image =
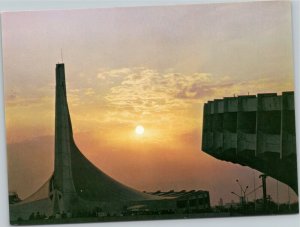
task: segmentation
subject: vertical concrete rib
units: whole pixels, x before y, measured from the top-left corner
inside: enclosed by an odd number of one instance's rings
[[[237,148],[237,154],[240,155],[250,157],[255,155],[256,145],[256,119],[257,101],[256,96],[239,96],[238,98],[238,102],[237,125],[237,139],[238,143]]]
[[[281,125],[282,131],[281,133],[282,137],[282,158],[286,160],[289,159],[295,159],[296,157],[296,139],[295,120],[294,99],[294,93],[292,92],[283,92],[282,97],[282,127]]]
[[[280,146],[281,140],[280,136],[281,124],[281,96],[277,96],[276,93],[270,94],[258,94],[258,125],[257,142],[258,146],[257,149],[259,155],[266,156],[280,156]]]
[[[223,105],[223,100],[214,100],[213,105],[213,116],[212,114],[213,120],[213,149],[214,151],[219,153],[222,151],[223,143],[223,114],[224,110]]]
[[[213,144],[213,112],[213,102],[209,101],[207,104],[207,124],[206,135],[206,144],[207,150],[211,150],[212,152]]]
[[[236,134],[237,126],[237,98],[233,97],[229,97],[231,98],[224,98],[224,103],[223,124],[223,152],[229,153],[234,155],[236,154],[237,142],[237,132]]]
[[[206,142],[207,134],[207,130],[208,120],[207,115],[208,117],[207,111],[207,107],[208,107],[206,103],[205,103],[203,107],[203,118],[202,125],[203,123],[202,128],[202,147],[201,145],[202,150],[206,150],[207,148],[207,140]]]

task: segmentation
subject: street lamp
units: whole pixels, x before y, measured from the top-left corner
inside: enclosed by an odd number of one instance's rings
[[[246,192],[248,189],[248,187],[249,189],[248,184],[244,190],[238,179],[236,179],[236,181],[240,188],[241,192],[241,197],[240,195],[241,199],[242,205],[246,202]]]

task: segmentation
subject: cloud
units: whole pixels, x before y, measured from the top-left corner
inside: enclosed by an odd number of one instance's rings
[[[111,75],[112,81],[118,75],[118,84],[112,85],[106,94],[104,95],[105,103],[108,109],[106,120],[111,121],[133,122],[142,121],[157,124],[158,119],[162,119],[169,124],[177,125],[181,125],[181,130],[187,123],[191,127],[196,124],[199,125],[199,116],[201,119],[202,109],[202,104],[210,100],[233,96],[252,94],[271,92],[275,92],[280,93],[287,90],[293,90],[293,82],[286,78],[280,77],[281,78],[263,77],[244,80],[241,78],[238,80],[226,75],[222,76],[199,72],[189,74],[179,73],[169,69],[168,71],[164,72],[142,67],[127,69],[114,70],[103,73],[106,75]],[[109,81],[109,76],[105,78]],[[115,72],[123,72],[121,74]]]
[[[104,68],[100,68],[102,69],[99,69],[99,71],[97,75],[97,78],[101,80],[106,80],[108,79],[121,77],[128,74],[131,70],[128,68],[124,68],[108,70]]]
[[[210,74],[202,73],[198,73],[187,75],[176,73],[161,73],[155,70],[143,68],[135,68],[126,71],[127,74],[124,73],[120,84],[111,88],[109,93],[105,97],[106,101],[119,109],[127,109],[131,107],[136,112],[168,112],[175,108],[184,108],[190,103],[185,98],[199,98],[201,94],[205,94],[205,84],[211,83],[212,79]],[[204,89],[200,91],[202,87],[200,87],[201,83]]]
[[[173,134],[179,131],[184,132],[201,126],[202,105],[209,100],[232,96],[270,92],[282,93],[282,91],[293,90],[293,82],[289,77],[262,77],[257,79],[237,80],[227,75],[223,76],[200,72],[192,73],[180,73],[171,68],[164,72],[149,68],[141,67],[132,68],[100,69],[93,76],[88,76],[86,81],[83,77],[71,80],[68,88],[68,102],[75,131],[97,131],[99,127],[111,128],[111,124],[117,124],[121,127],[133,127],[138,122],[145,124],[149,128],[160,125],[164,128],[165,135]],[[6,115],[7,139],[19,141],[40,134],[49,134],[53,128],[54,106],[55,93],[53,84],[47,86],[46,92],[38,89],[28,95],[20,89],[6,90]],[[36,121],[35,116],[39,116],[40,120]],[[32,128],[32,132],[28,133],[28,128]],[[86,83],[91,78],[94,82]]]

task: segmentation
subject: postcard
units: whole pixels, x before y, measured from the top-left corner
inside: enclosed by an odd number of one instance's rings
[[[5,111],[8,165],[10,223],[16,225],[52,224],[194,218],[209,218],[262,215],[298,214],[297,152],[296,146],[291,4],[286,1],[256,2],[87,9],[5,12],[1,14],[4,80]]]

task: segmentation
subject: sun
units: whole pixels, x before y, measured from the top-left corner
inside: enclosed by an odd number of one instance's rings
[[[142,125],[138,125],[137,127],[136,125],[135,132],[137,135],[141,135],[144,134],[144,127]]]

